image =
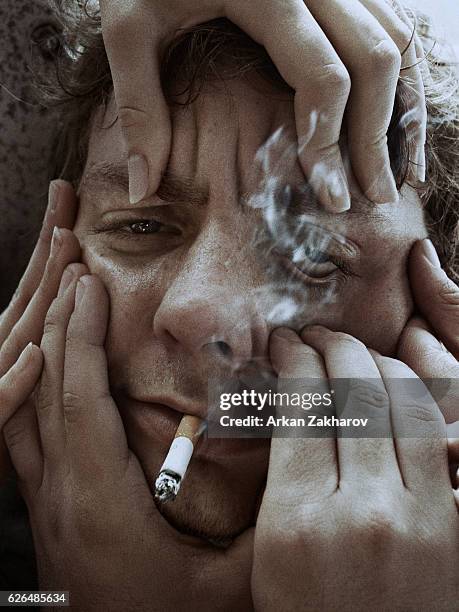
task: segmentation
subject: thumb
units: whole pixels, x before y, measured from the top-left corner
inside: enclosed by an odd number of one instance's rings
[[[427,320],[437,336],[455,357],[459,359],[459,288],[446,274],[442,268],[436,251],[432,243],[429,239],[416,242],[410,254],[409,265],[410,282],[414,299],[417,309]]]

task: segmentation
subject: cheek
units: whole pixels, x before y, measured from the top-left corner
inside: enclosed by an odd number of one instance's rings
[[[110,298],[110,318],[106,344],[108,358],[110,363],[123,360],[125,355],[132,355],[144,343],[150,341],[153,331],[153,321],[154,315],[162,299],[164,282],[154,265],[136,266],[128,266],[105,254],[96,246],[86,244],[83,248],[83,259],[92,274],[97,275],[103,282]]]
[[[365,287],[356,306],[349,311],[349,315],[344,323],[346,327],[345,331],[360,339],[365,345],[387,356],[395,356],[398,341],[405,325],[413,310],[413,305],[408,280],[404,270],[402,274],[395,274]]]
[[[378,279],[369,282],[362,279],[355,282],[353,287],[344,288],[343,292],[339,297],[337,303],[317,308],[311,323],[323,325],[335,331],[341,331],[349,334],[361,340],[366,346],[375,350],[386,356],[394,356],[399,338],[408,319],[412,313],[413,307],[407,275],[404,268],[384,276],[378,275]]]

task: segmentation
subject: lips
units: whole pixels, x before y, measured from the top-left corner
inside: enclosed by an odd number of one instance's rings
[[[206,420],[207,408],[204,404],[201,404],[180,398],[176,398],[171,396],[145,396],[137,395],[130,397],[133,401],[152,406],[161,406],[182,414],[187,414],[199,417]]]
[[[178,426],[184,414],[190,414],[205,419],[207,410],[201,405],[180,401],[176,398],[159,396],[140,399],[125,395],[115,397],[128,437],[131,448],[135,451],[139,446],[145,450],[146,444],[151,449],[161,450],[166,453],[173,439]],[[207,438],[205,432],[197,445],[195,456],[204,459],[216,461],[236,455],[258,453],[266,454],[269,450],[269,440],[263,439],[247,439],[231,438],[225,439]]]

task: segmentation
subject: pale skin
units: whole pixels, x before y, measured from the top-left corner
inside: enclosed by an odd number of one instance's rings
[[[373,202],[390,202],[399,198],[390,169],[386,138],[403,56],[404,73],[411,85],[409,109],[413,111],[413,158],[417,164],[415,173],[420,180],[424,179],[425,106],[424,91],[418,60],[423,57],[422,46],[413,34],[413,23],[398,1],[372,0],[266,0],[190,0],[174,2],[172,11],[169,0],[100,0],[104,40],[113,76],[115,93],[129,160],[131,203],[136,203],[155,192],[168,161],[171,144],[171,130],[169,112],[161,90],[159,68],[162,49],[178,30],[219,17],[227,17],[265,47],[285,80],[295,91],[295,124],[298,141],[298,152],[302,168],[326,209],[337,212],[349,209],[350,201],[338,143],[345,108],[348,103],[349,147],[353,170],[363,193]],[[153,127],[156,135],[154,142],[146,136]],[[146,54],[153,61],[144,62]]]
[[[189,489],[165,517],[179,528],[171,527],[153,505],[149,484],[167,450],[167,428],[152,408],[145,428],[127,399],[113,400],[110,393],[183,398],[187,407],[201,405],[203,384],[219,354],[208,350],[218,341],[230,346],[232,359],[267,358],[277,372],[294,367],[306,375],[312,366],[307,356],[314,354],[318,374],[326,379],[333,362],[333,352],[341,351],[340,364],[358,363],[374,369],[379,362],[417,375],[441,374],[439,354],[450,375],[458,368],[455,358],[441,350],[422,322],[409,320],[413,308],[405,269],[408,258],[419,280],[411,283],[416,298],[425,297],[419,307],[451,349],[456,351],[454,327],[435,321],[456,316],[448,297],[458,291],[432,263],[419,203],[414,192],[404,191],[402,204],[389,204],[375,221],[356,197],[352,212],[337,218],[318,209],[311,211],[316,223],[361,244],[352,262],[355,274],[340,285],[339,301],[322,308],[320,321],[304,309],[303,324],[317,323],[340,330],[292,337],[287,350],[267,321],[254,318],[251,296],[266,273],[247,248],[254,225],[261,223],[260,213],[242,211],[235,193],[258,189],[250,169],[255,154],[274,124],[294,125],[292,101],[271,101],[242,83],[231,83],[231,105],[226,95],[204,95],[193,108],[175,116],[171,171],[188,177],[196,167],[196,178],[209,194],[205,203],[182,206],[152,198],[134,211],[129,204],[122,136],[118,125],[102,131],[94,127],[75,231],[83,250],[83,264],[73,264],[70,277],[62,280],[60,295],[54,300],[58,283],[46,282],[49,313],[31,307],[23,318],[19,300],[1,320],[6,339],[15,320],[19,328],[46,326],[41,345],[44,362],[36,413],[27,405],[9,420],[4,432],[31,516],[42,588],[66,584],[75,595],[77,608],[90,610],[107,601],[113,584],[119,584],[120,610],[131,604],[149,610],[153,599],[161,609],[176,609],[184,604],[220,609],[269,609],[268,586],[293,609],[343,606],[344,596],[351,605],[355,593],[342,587],[355,579],[355,567],[360,568],[359,583],[369,585],[362,603],[381,604],[370,598],[395,577],[384,572],[387,549],[370,546],[364,568],[358,561],[370,538],[396,542],[402,528],[405,546],[398,550],[397,567],[408,583],[384,594],[384,603],[395,610],[421,594],[412,571],[413,557],[428,546],[422,573],[423,605],[437,610],[440,590],[447,603],[455,600],[450,569],[457,566],[457,514],[447,470],[446,443],[416,450],[427,462],[414,462],[407,449],[406,459],[422,486],[399,490],[400,473],[395,470],[393,445],[377,447],[383,469],[377,475],[397,508],[388,518],[381,505],[369,519],[381,518],[374,532],[365,521],[348,533],[375,487],[361,457],[364,450],[357,444],[338,462],[348,468],[349,487],[339,512],[352,546],[346,546],[346,563],[338,563],[342,574],[323,600],[320,554],[314,571],[309,571],[308,541],[324,551],[338,535],[331,530],[318,530],[316,521],[330,520],[326,512],[316,513],[307,498],[294,499],[296,510],[288,514],[299,540],[285,539],[286,515],[275,514],[289,501],[280,494],[298,495],[298,473],[278,478],[290,446],[272,445],[266,489],[254,532],[250,525],[268,457],[268,447],[250,456],[251,471],[247,470],[248,455],[196,459],[189,476]],[[301,491],[317,481],[319,498],[336,479],[336,461],[327,445],[318,448],[306,439],[303,457],[308,466],[318,450],[327,461],[316,461],[312,473],[299,467]],[[182,535],[178,529],[200,529],[214,538],[216,524],[230,535],[244,531],[225,551],[198,538]],[[50,260],[61,273],[67,263],[79,260],[74,233],[63,231],[61,247]],[[160,233],[131,234],[125,226],[143,220],[163,223]],[[51,223],[69,225],[76,202],[65,185],[62,215]],[[45,245],[26,286],[30,297],[47,257]],[[414,517],[427,507],[428,542],[418,536],[421,520],[403,521],[404,516]],[[292,567],[303,568],[308,582],[296,580],[294,593],[284,581]],[[100,164],[119,164],[117,180],[104,181]],[[171,594],[153,579],[159,569],[175,583]],[[4,407],[9,417],[27,395],[31,381],[23,381],[24,394]],[[272,557],[290,559],[289,567],[273,574]],[[92,582],[99,589],[100,601],[87,601],[84,594]],[[301,181],[300,168],[287,168],[290,182]],[[375,330],[375,316],[387,321],[381,338]],[[230,303],[238,303],[238,320],[231,318]],[[38,374],[41,364],[39,351],[32,350]],[[121,217],[125,232],[112,228]],[[237,489],[243,473],[247,490]],[[199,125],[201,137],[196,140],[193,125]],[[249,297],[240,308],[239,294]],[[97,163],[100,172],[88,180]],[[327,274],[339,274],[329,263]],[[382,244],[391,255],[384,261]],[[397,339],[405,338],[397,355]],[[458,445],[451,441],[452,458]],[[400,360],[380,357],[383,352]],[[43,244],[49,245],[49,230]]]

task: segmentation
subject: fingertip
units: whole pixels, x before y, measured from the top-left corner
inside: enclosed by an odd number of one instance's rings
[[[50,240],[54,226],[65,227],[73,227],[76,215],[77,203],[77,197],[73,185],[67,181],[60,179],[56,179],[50,182],[48,194],[48,207],[45,216],[41,237],[46,240]]]
[[[427,238],[417,242],[418,247],[423,256],[427,261],[430,264],[437,269],[441,269],[441,263],[437,252],[432,242],[429,238]]]
[[[38,346],[31,342],[29,342],[22,352],[20,356],[19,362],[18,362],[20,366],[28,365],[30,362],[39,363],[43,362],[43,354],[41,350]]]
[[[298,334],[294,331],[286,327],[280,327],[273,331],[271,336],[274,341],[278,339],[295,343],[302,343],[300,338]]]
[[[122,132],[128,154],[129,194],[130,204],[134,205],[151,196],[157,192],[168,163],[172,137],[172,130],[168,106],[161,91],[156,91],[156,95],[133,108],[129,105],[118,110],[118,114],[121,124]],[[144,110],[134,110],[138,107]]]
[[[313,335],[321,335],[329,331],[326,327],[319,325],[306,325],[301,331],[300,335],[303,341],[305,341],[305,338],[311,337]]]
[[[360,185],[362,192],[369,201],[375,204],[396,204],[401,200],[390,164],[389,154],[386,142],[374,154],[374,159],[368,164],[368,158],[369,152],[375,148],[368,145],[361,160],[361,167],[354,167],[355,175]]]
[[[413,316],[408,322],[406,325],[405,329],[420,329],[427,332],[432,333],[432,330],[425,319],[419,316]]]
[[[83,339],[85,339],[92,344],[103,344],[105,337],[108,323],[109,303],[108,295],[102,282],[97,276],[88,274],[81,277],[77,284],[75,299],[75,308],[69,326],[72,336],[78,336]]]
[[[129,183],[129,196],[130,202],[133,206],[138,203],[146,197],[149,189],[149,169],[147,160],[143,155],[137,154],[130,154],[128,161]]]
[[[351,202],[348,182],[342,164],[339,169],[330,175],[330,179],[328,187],[330,206],[330,212],[341,213],[348,211],[351,207]]]
[[[303,171],[308,178],[310,184],[318,200],[327,212],[334,214],[338,214],[348,211],[351,207],[351,200],[348,180],[344,168],[339,147],[337,146],[324,157],[315,162],[311,162],[310,154],[302,158]]]

